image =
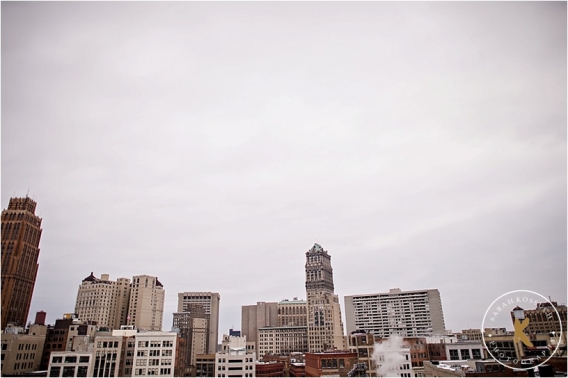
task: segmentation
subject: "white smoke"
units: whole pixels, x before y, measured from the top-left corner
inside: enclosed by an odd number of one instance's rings
[[[377,377],[399,377],[402,372],[400,367],[405,364],[410,364],[410,361],[406,360],[402,336],[394,335],[380,343],[376,343],[374,346],[373,359],[375,361],[377,368]]]

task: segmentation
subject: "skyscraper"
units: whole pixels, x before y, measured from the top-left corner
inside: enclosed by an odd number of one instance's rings
[[[156,277],[145,275],[133,276],[131,287],[127,321],[128,325],[134,325],[136,328],[148,331],[161,331],[162,327],[165,293],[163,286]]]
[[[178,313],[184,312],[190,309],[192,304],[202,304],[207,320],[207,328],[208,332],[207,343],[207,353],[210,354],[216,353],[218,341],[219,315],[220,295],[219,293],[205,292],[185,292],[181,293],[178,293]]]
[[[39,245],[42,231],[41,226],[42,219],[35,215],[36,202],[27,196],[23,198],[11,198],[7,209],[2,211],[1,220],[1,303],[1,326],[3,330],[8,323],[14,323],[21,326],[25,326],[27,321],[38,269]]]
[[[308,348],[310,353],[315,353],[335,349],[341,349],[345,348],[343,328],[339,300],[338,296],[334,293],[333,274],[333,270],[331,266],[331,257],[319,244],[315,244],[306,254],[306,266],[305,264],[306,278],[307,304]]]
[[[80,320],[87,320],[96,321],[98,326],[103,327],[107,327],[114,330],[119,329],[121,325],[127,325],[128,308],[131,289],[130,284],[130,279],[126,278],[120,278],[116,281],[111,281],[108,274],[102,274],[100,278],[95,277],[91,271],[91,274],[83,280],[78,290],[75,308],[75,312]]]
[[[345,306],[347,329],[348,333],[358,330],[371,332],[378,337],[389,337],[396,334],[402,337],[418,337],[436,335],[441,335],[445,333],[445,326],[441,300],[439,291],[435,289],[405,291],[395,288],[386,293],[353,295],[345,297]]]

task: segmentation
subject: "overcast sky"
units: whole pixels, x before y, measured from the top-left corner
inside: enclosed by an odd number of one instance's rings
[[[143,274],[158,276],[166,291],[163,330],[170,330],[179,291],[211,291],[221,293],[220,335],[241,327],[241,306],[296,297],[305,299],[304,274],[305,252],[317,242],[332,256],[335,288],[344,309],[344,295],[379,293],[397,287],[403,290],[440,289],[447,329],[480,328],[486,310],[497,297],[511,290],[531,290],[565,304],[567,295],[567,47],[566,2],[174,2],[2,2],[2,77],[1,182],[3,210],[12,196],[30,196],[38,202],[36,213],[43,218],[39,271],[30,313],[46,310],[49,323],[74,309],[77,289],[84,277],[109,273],[112,279]]]

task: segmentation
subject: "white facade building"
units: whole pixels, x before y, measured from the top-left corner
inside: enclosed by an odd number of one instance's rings
[[[224,335],[222,343],[222,349],[221,353],[216,353],[216,377],[255,377],[255,369],[256,353],[252,352],[252,353],[247,352],[247,346],[246,337],[240,337]]]
[[[373,333],[377,337],[388,337],[392,335],[399,335],[403,337],[418,337],[445,334],[445,326],[441,300],[439,291],[435,289],[410,291],[402,291],[398,289],[392,289],[387,293],[369,294],[345,296],[345,305],[347,332],[349,334],[354,331],[359,330]]]
[[[93,359],[93,352],[67,352],[51,352],[48,368],[48,376],[53,377],[86,377],[91,376],[89,373]]]
[[[168,376],[173,377],[175,364],[177,332],[140,332],[135,335],[134,342],[134,351],[132,371],[132,376]]]

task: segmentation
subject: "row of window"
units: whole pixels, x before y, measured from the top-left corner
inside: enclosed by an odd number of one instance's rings
[[[35,353],[17,353],[16,358],[16,360],[22,360],[35,359]]]
[[[148,347],[152,348],[156,348],[165,347],[163,348],[169,347],[173,347],[173,341],[169,340],[164,340],[163,343],[161,341],[157,341],[153,340],[154,341],[139,341],[138,343],[138,347],[141,348],[148,348]]]
[[[162,365],[166,366],[168,365],[172,365],[172,359],[136,359],[136,366],[157,366]]]
[[[79,367],[71,366],[67,366],[63,367],[57,366],[52,366],[49,372],[49,377],[87,377],[88,370],[88,366],[77,366]]]
[[[142,376],[149,375],[147,376],[154,375],[152,376],[163,375],[170,375],[171,373],[171,368],[152,368],[144,369],[146,368],[142,369],[134,369],[134,374],[137,376]]]
[[[162,356],[172,356],[173,351],[171,349],[159,351],[161,350],[157,349],[159,350],[138,350],[137,353],[137,357],[146,357],[151,356],[149,357]]]
[[[65,356],[64,362],[67,363],[77,363],[77,356]],[[63,363],[63,356],[52,356],[51,363]],[[90,356],[79,356],[79,363],[89,363],[90,359]]]

